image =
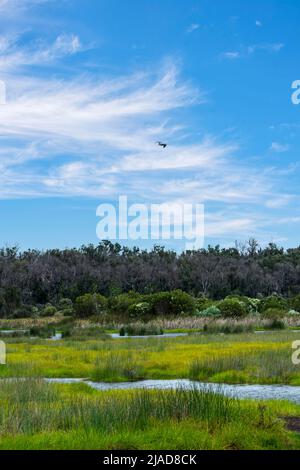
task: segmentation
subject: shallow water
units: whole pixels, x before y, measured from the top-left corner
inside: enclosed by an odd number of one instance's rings
[[[124,336],[120,336],[120,334],[114,333],[115,334],[110,334],[109,336],[114,339],[131,339],[129,338],[138,339],[161,338],[172,338],[188,336],[188,333],[168,333],[160,335],[140,335],[130,336],[126,335]]]
[[[11,335],[16,333],[21,334],[29,334],[29,330],[19,330],[15,329],[17,330],[0,330],[0,336],[1,334],[6,335]]]
[[[234,385],[210,383],[203,383],[186,379],[164,380],[147,380],[135,382],[110,383],[94,382],[83,379],[69,379],[44,379],[51,383],[62,383],[69,384],[82,382],[94,389],[101,391],[120,390],[148,389],[159,390],[167,390],[179,388],[190,389],[200,388],[221,393],[225,395],[243,399],[266,400],[288,400],[300,404],[300,386],[276,385]]]
[[[45,381],[49,383],[66,384],[72,384],[85,382],[85,379],[81,378],[46,378]]]

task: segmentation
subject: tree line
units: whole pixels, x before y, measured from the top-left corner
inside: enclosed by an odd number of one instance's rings
[[[80,248],[41,251],[35,250],[20,251],[17,247],[7,247],[0,249],[0,316],[5,316],[21,306],[44,305],[48,303],[57,303],[63,298],[74,300],[79,296],[89,293],[96,293],[109,297],[132,291],[143,294],[162,292],[180,289],[196,297],[204,296],[217,300],[233,294],[253,297],[270,295],[274,293],[287,297],[300,294],[300,247],[286,250],[272,243],[263,248],[252,238],[245,245],[237,244],[233,248],[209,247],[205,249],[180,253],[157,246],[150,251],[137,248],[130,248],[104,241],[96,245],[85,245]]]

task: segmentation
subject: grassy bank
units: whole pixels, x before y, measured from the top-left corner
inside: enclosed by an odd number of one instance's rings
[[[292,404],[267,402],[263,404],[246,401],[240,401],[214,393],[208,389],[203,391],[195,390],[190,391],[182,390],[161,392],[149,391],[114,392],[98,392],[90,390],[84,384],[72,385],[59,385],[47,384],[39,380],[29,380],[22,382],[0,382],[0,449],[178,449],[300,449],[300,440],[298,434],[286,431],[283,416],[300,416],[300,407]]]

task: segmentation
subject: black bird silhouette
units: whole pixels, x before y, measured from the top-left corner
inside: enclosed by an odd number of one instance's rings
[[[159,146],[164,148],[164,150],[167,146],[167,144],[165,143],[163,143],[159,141],[159,142],[156,143],[159,145]]]

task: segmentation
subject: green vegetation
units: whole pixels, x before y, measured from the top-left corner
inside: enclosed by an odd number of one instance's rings
[[[247,313],[247,308],[245,304],[237,299],[228,298],[218,303],[218,309],[220,310],[221,314],[224,318],[241,318],[246,316],[248,312]]]
[[[142,336],[151,335],[155,336],[157,335],[161,335],[164,333],[162,328],[159,327],[154,324],[150,324],[136,323],[135,324],[131,324],[124,326],[121,327],[120,332],[120,336]]]
[[[31,318],[37,321],[43,318],[52,318],[53,322],[64,317],[76,319],[86,319],[96,322],[110,323],[119,322],[149,322],[160,318],[169,319],[189,317],[234,319],[239,320],[246,319],[287,320],[292,319],[300,322],[300,313],[294,308],[298,307],[299,296],[286,299],[275,295],[264,298],[252,298],[244,296],[229,296],[221,300],[214,300],[203,297],[195,297],[181,290],[177,290],[147,294],[142,294],[132,291],[107,297],[97,293],[87,293],[76,298],[73,304],[72,299],[64,298],[59,299],[55,305],[50,304],[34,306],[22,306],[14,310],[10,318],[16,319]]]
[[[105,311],[107,305],[107,301],[105,297],[99,294],[85,294],[85,295],[78,297],[76,300],[74,308],[74,316],[81,318],[85,318],[100,314]]]
[[[0,382],[0,402],[1,406],[0,421],[0,449],[133,449],[300,449],[300,439],[296,434],[286,430],[283,416],[300,416],[300,407],[292,404],[267,402],[260,404],[248,401],[244,402],[215,393],[208,389],[187,391],[183,389],[163,392],[147,391],[117,392],[98,392],[87,389],[84,384],[72,385],[59,385],[47,384],[40,380],[29,379],[22,382]]]
[[[156,246],[149,252],[105,242],[72,250],[29,251],[21,253],[15,248],[0,249],[0,272],[4,273],[0,287],[0,336],[5,337],[7,348],[7,364],[0,367],[0,449],[300,449],[300,435],[286,429],[287,417],[300,419],[300,407],[290,403],[241,401],[211,391],[208,383],[300,385],[300,368],[292,363],[292,342],[298,338],[294,331],[300,328],[300,286],[299,282],[300,248],[285,251],[273,244],[262,250],[253,239],[241,250],[236,248],[224,249],[217,247],[177,254]],[[163,391],[95,391],[83,383],[64,385],[44,382],[46,378],[82,378],[100,382],[132,382],[145,379],[190,379],[206,383],[206,389]],[[172,338],[158,336],[164,332],[187,332],[187,336]],[[108,333],[118,333],[126,338],[113,339]],[[2,330],[14,330],[9,335]],[[139,339],[132,336],[152,336]]]
[[[144,379],[193,378],[209,382],[244,383],[282,383],[300,386],[300,367],[292,364],[291,358],[292,350],[291,346],[297,335],[287,330],[265,333],[267,334],[241,333],[222,335],[218,333],[191,334],[185,337],[169,338],[154,337],[147,339],[111,339],[100,327],[89,327],[75,327],[65,339],[54,342],[42,339],[16,338],[7,338],[7,365],[0,368],[0,377],[60,377],[91,378],[97,381],[118,381]]]
[[[249,332],[221,335],[217,332],[197,333],[178,338],[120,339],[114,340],[105,334],[104,329],[81,320],[76,322],[65,319],[59,323],[53,323],[51,327],[61,331],[65,328],[65,339],[54,342],[43,339],[7,338],[7,366],[0,366],[0,449],[208,449],[300,449],[300,436],[286,429],[286,417],[300,417],[300,407],[290,403],[242,401],[211,391],[208,382],[231,383],[287,383],[300,386],[300,369],[291,362],[291,344],[296,334],[286,330],[259,335]],[[84,383],[64,385],[44,382],[41,377],[81,377],[96,381],[115,382],[147,379],[190,378],[208,383],[205,389],[163,391],[143,390],[101,392],[91,389]],[[208,320],[211,325],[239,325],[240,321],[232,320]],[[127,325],[135,332],[144,327],[143,323]],[[39,328],[50,328],[45,322]],[[184,321],[191,321],[190,317],[184,317]],[[5,379],[19,377],[23,380]]]

